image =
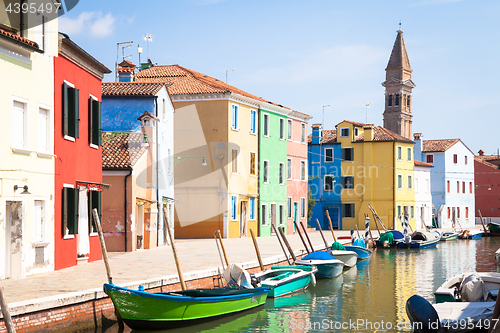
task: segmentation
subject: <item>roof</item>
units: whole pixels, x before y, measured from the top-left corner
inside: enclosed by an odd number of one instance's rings
[[[127,60],[123,60],[122,62],[118,64],[118,66],[125,67],[130,67],[134,68],[137,66],[131,62]]]
[[[10,40],[19,44],[30,47],[31,48],[40,52],[38,44],[28,39],[7,31],[3,29],[0,29],[0,36],[5,37]]]
[[[402,68],[412,72],[404,41],[403,36],[403,30],[399,29],[397,32],[398,34],[395,41],[391,54],[386,70],[391,69],[400,69]]]
[[[322,141],[321,139],[321,144],[337,143],[337,139],[336,130],[324,130],[322,134],[323,134]],[[309,145],[312,141],[312,134],[308,135],[308,143]]]
[[[62,43],[70,47],[74,51],[81,57],[87,60],[88,62],[97,67],[102,74],[108,74],[112,71],[106,66],[100,62],[74,42],[70,38],[67,34],[59,32],[58,39],[59,37],[59,52],[61,52],[61,43]]]
[[[132,67],[120,67],[118,68],[117,69],[117,73],[134,73],[135,71],[136,70]]]
[[[348,120],[344,120],[343,122],[347,122],[356,126],[365,126],[366,124],[360,122],[356,122]]]
[[[152,83],[130,82],[102,82],[102,95],[105,96],[154,96],[166,85],[163,83]]]
[[[135,75],[139,82],[162,82],[168,84],[167,88],[171,96],[172,95],[200,94],[215,93],[232,93],[247,97],[255,100],[284,108],[293,111],[287,107],[264,99],[244,91],[228,84],[220,80],[181,66],[176,64],[174,65],[159,65],[141,71]],[[294,115],[303,118],[310,116],[303,113],[298,113]]]
[[[147,151],[147,147],[141,147],[141,142],[142,144],[144,133],[109,132],[105,132],[102,136],[102,169],[131,169],[137,162],[142,155]]]
[[[428,163],[423,162],[416,160],[414,162],[415,167],[416,166],[431,167],[433,167],[433,165]]]
[[[434,152],[444,152],[454,145],[461,140],[459,139],[440,139],[438,140],[423,140],[422,143],[422,151],[423,153]]]
[[[490,168],[500,169],[499,162],[500,159],[498,155],[482,155],[478,156],[474,156],[474,160],[487,166],[492,167]]]
[[[407,138],[393,132],[387,129],[380,126],[375,126],[373,127],[374,133],[374,137],[373,141],[376,142],[390,142],[395,141],[402,142],[413,143],[413,141]],[[364,133],[362,133],[352,142],[364,142]]]

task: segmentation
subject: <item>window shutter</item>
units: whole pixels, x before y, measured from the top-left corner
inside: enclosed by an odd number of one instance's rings
[[[69,193],[69,189],[64,187],[62,190],[63,190],[62,214],[62,232],[63,238],[65,234],[66,236],[66,229],[68,225],[68,213]]]
[[[342,177],[341,180],[341,184],[342,188],[345,188],[346,181],[345,177]]]
[[[344,147],[342,150],[341,148],[341,160],[345,160],[345,156],[346,150]]]
[[[63,83],[63,135],[69,135],[69,96],[68,85],[65,83]]]
[[[80,122],[79,115],[79,91],[78,89],[74,89],[74,101],[73,99],[75,114],[75,138],[79,138],[79,120]]]
[[[77,187],[76,189],[72,189],[73,196],[72,200],[73,204],[73,208],[72,215],[73,221],[71,221],[73,226],[73,230],[72,234],[78,234],[78,224],[79,216],[78,212],[79,200],[79,191]]]
[[[92,98],[89,98],[88,103],[89,123],[89,144],[93,144],[94,142],[94,138],[93,136],[94,132],[93,127],[94,121],[93,117],[94,118],[93,106],[94,106]],[[91,196],[89,193],[89,198],[89,200]],[[91,191],[88,192],[90,193]]]
[[[98,101],[97,102],[96,123],[97,125],[95,129],[97,137],[97,145],[100,146],[101,146],[102,142],[101,143],[102,123],[102,102]],[[99,197],[101,193],[102,192],[99,192]]]

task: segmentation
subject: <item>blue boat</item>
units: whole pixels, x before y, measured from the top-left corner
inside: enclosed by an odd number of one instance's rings
[[[408,237],[402,242],[398,242],[398,247],[403,248],[426,248],[435,247],[441,239],[441,235],[438,231],[435,230],[428,232],[415,231],[412,235]]]
[[[463,230],[459,235],[459,239],[474,239],[472,240],[480,239],[484,234],[485,233],[481,231],[477,231]]]
[[[336,259],[326,251],[316,251],[309,254],[301,259],[295,261],[295,265],[306,266],[314,266],[317,268],[316,277],[320,279],[323,278],[333,278],[339,276],[342,272],[344,267],[344,263],[340,260]]]
[[[395,230],[389,230],[386,232],[381,234],[380,238],[376,240],[376,245],[377,247],[388,248],[392,248],[397,247],[398,243],[403,242],[404,240],[404,235],[401,231]],[[392,236],[390,235],[388,234],[392,234]]]
[[[315,283],[314,275],[318,269],[314,266],[274,266],[269,270],[264,271],[255,274],[254,277],[260,280],[260,286],[269,288],[268,297],[276,298],[306,289],[311,282]]]
[[[359,261],[368,259],[371,257],[372,251],[366,248],[366,246],[364,240],[360,238],[358,238],[354,241],[353,245],[349,246],[344,245],[345,250],[350,251],[356,252],[358,256]]]

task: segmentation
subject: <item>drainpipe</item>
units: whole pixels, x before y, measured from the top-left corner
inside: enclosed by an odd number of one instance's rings
[[[396,230],[396,206],[395,202],[397,185],[396,183],[397,181],[397,177],[395,161],[396,153],[397,155],[396,148],[396,141],[394,141],[393,144],[393,229]]]
[[[127,230],[128,212],[127,202],[128,196],[128,192],[127,185],[128,177],[132,175],[132,170],[130,170],[128,175],[125,176],[124,181],[124,213],[125,221],[124,219],[125,229],[125,252],[127,252],[127,248],[128,244],[127,238],[128,234]]]
[[[163,201],[161,201],[161,206],[160,208],[159,187],[159,172],[158,168],[159,164],[158,158],[159,154],[159,133],[158,129],[160,122],[161,124],[161,118],[156,124],[155,132],[156,148],[155,155],[156,153],[156,159],[155,163],[156,169],[156,198],[158,211],[157,216],[157,248],[159,245],[159,228],[161,220],[161,216],[159,216],[163,214]],[[158,115],[158,96],[155,96],[155,116],[159,118]]]
[[[20,12],[20,37],[24,37],[24,17],[22,9]],[[20,8],[22,8],[22,5],[27,1],[25,0],[21,0],[20,4]]]

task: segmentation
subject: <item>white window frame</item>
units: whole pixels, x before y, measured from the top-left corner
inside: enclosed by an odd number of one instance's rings
[[[356,207],[354,203],[346,202],[344,203],[343,201],[342,205],[342,209],[341,216],[342,214],[342,219],[351,219],[355,218],[356,214],[355,213],[355,207]],[[344,213],[344,205],[349,205],[348,204],[350,205],[354,205],[354,213],[353,215],[355,216],[348,216],[350,217],[344,216],[343,217]]]
[[[291,180],[293,175],[292,174],[292,164],[293,162],[291,158],[288,158],[287,161],[287,179],[290,179]]]
[[[29,100],[22,98],[13,96],[11,103],[12,127],[12,148],[15,152],[24,153],[31,153],[29,150]],[[15,142],[14,137],[17,128],[14,123],[15,119],[14,114],[14,103],[18,103],[23,104],[23,124],[22,122],[23,136],[22,147]]]
[[[279,162],[278,177],[278,182],[280,185],[284,185],[285,183],[285,166],[283,162]]]
[[[237,221],[238,219],[238,196],[236,195],[231,195],[231,221]],[[233,205],[233,200],[235,197],[235,205]],[[233,212],[234,214],[234,219],[233,216]],[[233,210],[234,208],[234,212]]]
[[[398,161],[402,161],[403,159],[402,150],[402,146],[397,146],[397,159]]]
[[[303,181],[307,181],[307,165],[306,160],[301,160],[300,169],[300,180]]]
[[[256,161],[257,156],[256,152],[250,151],[249,154],[249,175],[253,177],[256,177],[257,173],[257,159]],[[251,173],[252,169],[252,160],[251,155],[254,154],[253,169],[254,173]]]
[[[407,175],[407,179],[408,183],[407,186],[408,186],[408,190],[413,190],[413,176],[411,175]]]
[[[293,201],[292,197],[287,197],[287,219],[291,219],[292,217],[292,213]]]
[[[397,219],[401,218],[402,220],[403,208],[402,210],[402,205],[397,205],[396,215],[396,219]]]
[[[358,127],[354,127],[353,129],[354,135],[354,137],[357,137],[359,134],[359,128]]]
[[[305,123],[301,123],[301,143],[306,143],[306,139],[307,135],[306,130],[306,125]]]
[[[342,190],[350,190],[354,189],[354,176],[352,175],[344,175],[340,177],[344,179],[347,178],[348,178],[348,177],[352,179],[352,188],[348,188],[344,187],[345,185],[345,181],[343,186],[341,180]]]
[[[89,143],[90,147],[94,149],[99,149],[99,146],[92,143]],[[99,102],[98,98],[90,94],[89,95],[90,99],[91,99],[95,101]],[[89,129],[90,128],[90,124],[88,124]],[[91,112],[91,110],[88,110],[88,112]],[[101,126],[102,128],[102,125]]]
[[[278,221],[279,225],[284,225],[285,223],[285,209],[283,204],[280,204],[278,208]]]
[[[353,147],[343,147],[342,146],[341,151],[345,151],[344,152],[348,149],[352,150],[351,151],[351,158],[350,160],[346,160],[345,157],[345,153],[342,155],[344,155],[344,159],[341,159],[342,162],[353,162],[354,160],[354,151]]]
[[[250,112],[250,134],[255,135],[257,134],[257,124],[258,126],[257,117],[257,110],[251,109]],[[252,129],[252,122],[253,124],[253,132]]]
[[[267,226],[268,224],[268,215],[269,213],[267,207],[269,205],[265,204],[261,204],[261,225],[263,226]]]
[[[231,168],[232,174],[238,174],[238,150],[236,149],[231,149]],[[236,157],[233,157],[233,153],[236,152]]]
[[[239,129],[239,106],[236,104],[232,104],[231,109],[231,129],[235,131],[238,131]]]
[[[306,202],[305,197],[301,197],[300,200],[300,214],[301,218],[305,218],[306,206]]]
[[[398,174],[397,177],[397,189],[403,189],[403,179],[402,174]],[[400,187],[399,180],[400,178],[401,180],[401,185]]]
[[[76,142],[76,138],[68,135],[64,135],[63,137],[64,139],[72,142]],[[64,79],[64,83],[68,84],[66,85],[74,89],[76,89],[76,86],[70,82],[65,80]],[[62,108],[63,108],[63,112],[64,114],[64,110],[65,104],[63,104],[67,102],[68,101],[63,101]],[[64,115],[63,116],[64,118]]]
[[[75,238],[75,234],[66,234],[66,232],[65,231],[63,239],[65,240],[68,239],[73,239]],[[71,184],[63,183],[63,188],[73,188],[74,190],[75,186],[76,185]]]
[[[51,133],[53,133],[52,126],[51,127],[52,121],[52,107],[42,104],[38,103],[38,110],[37,127],[38,131],[37,135],[38,139],[37,141],[40,142],[40,124],[39,120],[40,114],[40,110],[45,110],[47,113],[46,136],[46,144],[47,146],[45,151],[40,150],[40,145],[37,146],[37,155],[40,157],[52,157],[53,151],[51,143],[52,142],[51,137]]]
[[[280,140],[286,140],[285,135],[285,130],[286,132],[285,125],[285,119],[280,117],[279,120],[279,136]]]
[[[288,119],[287,122],[287,140],[293,141],[293,123],[291,119]]]
[[[263,123],[262,128],[263,136],[266,137],[270,137],[270,115],[267,113],[263,113]],[[267,129],[267,134],[266,131],[266,127]],[[267,125],[266,123],[267,121]]]
[[[263,160],[263,183],[268,184],[269,184],[269,160]],[[266,166],[267,164],[267,168]]]
[[[413,155],[412,149],[411,147],[407,147],[407,161],[409,162],[413,161],[412,155]]]
[[[408,218],[413,219],[415,218],[415,209],[414,205],[410,205],[409,212],[410,217]]]
[[[344,127],[340,128],[340,137],[349,137],[350,129],[349,127]],[[347,135],[343,135],[343,130],[347,130]]]
[[[34,198],[33,203],[33,224],[34,228],[33,233],[33,243],[35,244],[44,243],[46,238],[46,231],[47,217],[46,198]],[[36,210],[35,205],[37,202],[41,202],[41,220],[39,224],[36,216]],[[37,234],[40,233],[40,235]]]
[[[333,163],[334,161],[334,149],[332,148],[325,148],[324,151],[324,162],[327,163]],[[325,152],[330,151],[331,151],[331,156],[332,160],[331,161],[327,161],[327,153]]]
[[[323,178],[324,187],[324,191],[325,191],[329,192],[334,190],[335,176],[332,174],[325,174]],[[326,178],[329,177],[333,178],[332,181],[332,188],[328,190],[327,188],[326,190],[326,183],[327,185]]]

